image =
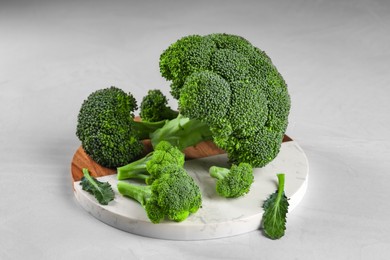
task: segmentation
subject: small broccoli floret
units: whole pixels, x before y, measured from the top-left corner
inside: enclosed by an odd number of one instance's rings
[[[171,164],[174,164],[183,167],[185,159],[184,154],[176,147],[172,146],[169,142],[161,141],[155,148],[154,150],[144,157],[128,164],[117,168],[117,180],[132,179],[138,179],[145,180],[146,184],[151,184],[155,179],[159,178],[162,172],[162,169]]]
[[[161,75],[171,82],[171,93],[178,101],[181,120],[188,117],[187,124],[193,127],[197,124],[203,126],[188,132],[199,137],[211,138],[217,146],[227,152],[230,162],[236,164],[243,162],[248,163],[255,167],[263,167],[275,158],[279,152],[283,137],[287,127],[290,108],[290,99],[285,81],[265,53],[240,36],[225,34],[211,34],[206,36],[192,35],[181,38],[166,49],[160,56],[160,67]],[[165,131],[167,124],[157,131],[157,140],[163,139],[176,141],[186,139],[180,129],[180,138],[175,131]],[[196,144],[195,141],[186,144]],[[191,123],[192,119],[198,122]],[[207,139],[196,139],[202,141]]]
[[[168,119],[173,119],[178,116],[178,111],[174,111],[167,105],[168,101],[165,95],[158,89],[152,89],[154,90],[149,90],[147,95],[143,97],[140,107],[140,116],[143,121],[156,122]]]
[[[101,165],[109,168],[113,168],[127,164],[141,156],[143,152],[143,145],[139,140],[149,137],[149,133],[164,125],[166,121],[155,123],[145,123],[139,122],[135,123],[134,118],[134,112],[137,108],[137,104],[135,99],[131,93],[126,93],[121,89],[113,87],[98,90],[90,94],[82,104],[78,116],[76,134],[79,139],[84,150],[93,160]]]
[[[144,208],[149,219],[154,223],[159,223],[165,218],[178,222],[183,221],[192,213],[194,213],[201,207],[202,201],[201,193],[199,188],[195,182],[182,167],[172,164],[164,168],[161,176],[150,185],[143,185],[132,184],[122,181],[118,182],[117,187],[120,194],[134,199],[140,203]]]
[[[232,165],[230,169],[222,167],[214,166],[210,167],[209,172],[210,176],[217,179],[216,186],[216,190],[219,195],[223,197],[230,198],[236,198],[248,193],[253,182],[254,181],[253,170],[250,164],[246,163],[241,163],[238,165]]]

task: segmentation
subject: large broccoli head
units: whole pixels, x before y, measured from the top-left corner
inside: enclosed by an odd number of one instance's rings
[[[240,36],[225,34],[213,34],[205,36],[191,35],[180,39],[167,48],[160,56],[160,69],[162,76],[171,81],[171,93],[179,102],[180,113],[184,116],[202,121],[208,125],[213,134],[213,141],[228,153],[229,159],[234,163],[246,162],[255,167],[262,167],[275,158],[279,151],[282,140],[287,127],[290,108],[290,99],[285,81],[265,53]]]
[[[121,89],[113,87],[98,90],[90,94],[86,100],[82,104],[78,115],[76,135],[79,139],[84,150],[93,160],[105,167],[113,168],[127,164],[140,156],[143,151],[143,146],[139,139],[133,120],[134,116],[133,112],[137,109],[136,99],[130,93],[126,93]]]

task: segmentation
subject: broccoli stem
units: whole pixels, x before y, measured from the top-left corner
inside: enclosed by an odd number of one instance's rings
[[[151,160],[153,152],[151,152],[144,157],[132,162],[128,164],[117,168],[117,178],[118,180],[131,179],[129,178],[136,179],[145,180],[150,177],[150,175],[146,169],[146,166],[147,162]]]
[[[275,203],[277,205],[279,204],[283,196],[284,192],[285,178],[285,174],[281,173],[279,173],[278,175],[277,173],[278,181],[278,192],[277,197]]]
[[[150,138],[150,134],[157,130],[158,129],[164,126],[168,120],[162,120],[160,121],[155,122],[139,121],[134,121],[134,126],[138,133],[138,136],[140,140],[148,139]]]
[[[120,181],[117,184],[117,188],[119,193],[123,195],[131,198],[137,201],[144,207],[146,203],[151,196],[152,192],[151,193],[151,188],[150,186],[140,185],[131,184],[126,182]]]
[[[93,185],[95,189],[99,190],[100,188],[90,174],[88,169],[87,168],[83,168],[82,170],[83,174],[83,176],[87,179],[89,183]]]
[[[196,119],[190,119],[180,114],[174,119],[170,120],[162,127],[158,129],[154,132],[150,134],[151,141],[154,148],[160,141],[164,140],[179,148],[180,150],[184,150],[186,148],[197,144],[203,141],[212,140],[212,133],[208,125]]]
[[[211,166],[209,170],[210,176],[217,179],[222,179],[226,177],[229,174],[230,170],[230,169],[222,167],[215,166]]]
[[[172,108],[167,108],[164,112],[163,114],[164,118],[171,119],[172,119],[176,118],[179,114],[179,112],[175,110],[170,109]]]

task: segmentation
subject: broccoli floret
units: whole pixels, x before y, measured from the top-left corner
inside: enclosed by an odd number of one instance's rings
[[[173,119],[178,116],[178,111],[173,110],[167,105],[168,101],[165,95],[158,89],[152,89],[154,90],[149,90],[147,95],[143,97],[140,107],[140,116],[143,121],[153,122],[157,122],[163,120],[169,119]]]
[[[207,70],[210,66],[210,57],[216,48],[215,43],[211,40],[198,35],[194,35],[190,37],[185,37],[173,44],[160,55],[160,72],[165,79],[172,81],[171,88],[171,93],[174,98],[178,99],[180,95],[180,89],[184,82],[186,77],[194,72],[201,70]]]
[[[181,114],[187,117],[197,119],[210,125],[218,123],[223,118],[225,118],[229,108],[231,97],[231,93],[229,83],[223,78],[217,74],[207,71],[203,71],[199,72],[196,72],[187,77],[185,84],[186,87],[182,89],[179,101],[180,109]]]
[[[223,197],[230,198],[236,198],[248,193],[253,182],[254,181],[253,170],[250,164],[246,163],[241,163],[238,165],[232,165],[230,169],[224,167],[212,166],[209,170],[210,176],[217,179],[216,186],[216,190],[219,195]]]
[[[122,90],[116,87],[111,87],[98,90],[90,94],[82,104],[78,116],[76,134],[79,139],[84,150],[93,160],[103,166],[110,168],[118,167],[129,163],[142,155],[144,147],[140,140],[149,138],[149,133],[165,124],[165,121],[152,123],[145,122],[135,122],[133,113],[137,108],[137,102],[131,93],[126,93]]]
[[[217,146],[227,152],[230,161],[235,164],[243,162],[248,163],[255,167],[265,166],[277,156],[287,127],[290,108],[290,99],[285,81],[265,53],[240,36],[225,34],[213,34],[205,36],[195,35],[186,36],[169,46],[160,56],[160,69],[162,76],[171,81],[171,93],[178,101],[181,121],[188,117],[187,124],[192,125],[199,124],[203,127],[187,131],[192,134],[208,140],[212,139]],[[173,140],[177,143],[184,144],[192,144],[179,128],[179,135],[171,129],[165,130],[170,124],[168,123],[151,135],[152,143],[158,143],[158,140]],[[199,122],[191,123],[192,119]]]
[[[171,220],[178,222],[185,220],[191,213],[195,213],[201,206],[202,202],[201,192],[198,186],[192,178],[183,168],[174,164],[172,164],[165,167],[164,168],[161,176],[150,185],[144,185],[132,184],[127,182],[121,181],[118,182],[117,187],[120,194],[134,199],[140,203],[144,208],[149,219],[154,223],[159,223],[166,217]]]
[[[175,164],[181,167],[184,167],[185,158],[184,154],[176,147],[172,146],[169,142],[161,141],[155,148],[154,150],[144,157],[128,164],[117,168],[117,180],[132,179],[139,179],[144,180],[147,184],[151,184],[155,179],[159,178],[162,172],[162,169],[168,165]]]

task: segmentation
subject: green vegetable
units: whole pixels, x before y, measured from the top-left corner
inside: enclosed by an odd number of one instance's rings
[[[205,140],[213,140],[216,145],[227,152],[230,161],[235,164],[243,162],[248,163],[255,167],[262,167],[274,159],[279,152],[283,137],[287,127],[290,108],[290,99],[285,81],[265,53],[240,36],[225,34],[211,34],[206,36],[192,35],[181,38],[166,49],[160,56],[160,69],[162,76],[171,82],[171,95],[178,100],[180,115],[150,135],[152,140],[152,144],[156,144],[165,139],[180,148],[184,148]]]
[[[83,173],[83,176],[81,180],[80,184],[82,187],[82,189],[86,191],[95,196],[95,197],[100,204],[105,205],[106,205],[115,198],[115,195],[113,190],[111,186],[108,182],[101,182],[99,181],[95,178],[91,176],[88,170],[89,169],[84,168],[82,169]]]
[[[263,206],[264,212],[263,216],[262,225],[264,232],[269,238],[274,239],[278,239],[284,236],[286,228],[286,216],[288,212],[288,205],[289,207],[288,199],[285,194],[284,191],[285,175],[281,173],[277,174],[278,180],[278,188],[276,192],[270,195],[270,197],[264,202]]]
[[[160,177],[154,181],[151,185],[141,185],[133,184],[123,181],[118,182],[117,187],[120,194],[131,198],[137,201],[143,206],[148,217],[152,223],[159,223],[166,218],[178,222],[185,220],[191,213],[195,213],[201,206],[202,201],[200,189],[192,178],[183,168],[174,164],[165,166]]]
[[[156,147],[161,141],[166,141],[177,147],[181,150],[183,150],[188,147],[193,146],[203,141],[212,140],[212,133],[209,128],[209,126],[203,123],[199,120],[194,119],[190,119],[179,114],[177,118],[170,120],[162,127],[151,133],[150,134],[150,138],[153,146]]]
[[[241,163],[238,165],[233,165],[230,169],[222,167],[214,166],[210,167],[209,171],[211,176],[212,177],[217,179],[216,186],[216,190],[219,195],[223,197],[230,198],[236,198],[248,193],[253,182],[254,178],[253,174],[253,170],[250,164],[246,163]]]
[[[174,111],[167,105],[168,101],[165,95],[158,89],[152,89],[154,90],[149,90],[147,95],[143,97],[140,107],[140,116],[143,121],[156,122],[168,119],[175,119],[178,115],[178,111]]]
[[[142,156],[143,152],[143,146],[141,139],[149,138],[149,133],[165,124],[165,121],[153,123],[143,122],[135,122],[133,113],[137,108],[137,102],[131,93],[126,93],[121,89],[113,87],[98,90],[90,94],[86,100],[82,103],[78,116],[76,134],[80,141],[85,152],[96,162],[103,166],[110,168],[118,167],[126,164]]]
[[[132,179],[140,179],[145,180],[146,184],[151,184],[155,179],[159,178],[163,168],[168,165],[173,164],[183,167],[185,159],[184,154],[176,147],[165,141],[161,141],[155,148],[155,150],[149,153],[149,154],[142,158],[124,166],[117,168],[117,180]]]

